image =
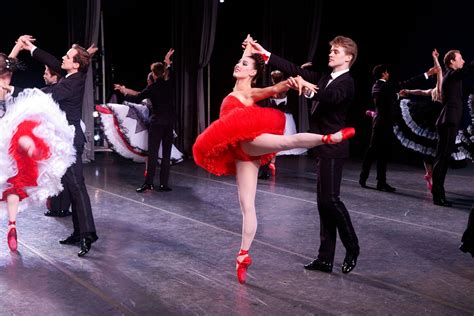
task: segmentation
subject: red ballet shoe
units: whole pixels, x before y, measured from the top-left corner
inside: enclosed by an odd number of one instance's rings
[[[9,226],[7,234],[7,239],[8,245],[11,251],[14,252],[17,250],[17,236],[16,225],[16,221],[9,221],[8,224]]]
[[[275,176],[276,172],[276,167],[274,163],[272,162],[270,162],[268,166],[271,172],[272,176]]]
[[[249,254],[248,255],[248,250],[243,250],[241,249],[237,256],[237,257],[246,255],[242,261],[236,260],[237,268],[237,276],[239,283],[244,284],[246,280],[247,270],[250,265],[251,265],[252,261],[252,260]]]
[[[322,136],[322,142],[325,144],[335,144],[341,142],[346,139],[353,137],[355,134],[355,129],[351,127],[347,127],[340,130],[341,136],[342,136],[340,140],[338,139],[334,139],[334,135],[337,134],[337,133],[325,135]]]
[[[426,173],[424,176],[425,181],[426,181],[427,188],[430,192],[432,189],[432,177],[430,173]]]

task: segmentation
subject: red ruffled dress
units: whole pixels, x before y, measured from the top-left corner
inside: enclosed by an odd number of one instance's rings
[[[6,181],[11,186],[3,192],[1,200],[6,200],[7,196],[11,194],[19,195],[20,201],[29,196],[28,195],[24,188],[37,186],[38,170],[38,161],[49,158],[50,154],[49,147],[42,139],[37,137],[33,132],[33,129],[39,125],[39,122],[30,120],[25,120],[18,127],[10,142],[9,152],[15,161],[18,169],[17,174]],[[23,136],[30,136],[36,147],[32,157],[29,157],[26,151],[19,147],[19,139]]]
[[[209,172],[219,176],[224,175],[236,175],[236,169],[235,160],[248,161],[260,160],[260,164],[263,165],[269,162],[277,153],[266,154],[259,156],[249,156],[242,149],[240,145],[241,141],[251,141],[263,133],[283,135],[285,127],[285,116],[281,111],[270,108],[264,108],[257,105],[246,106],[237,98],[229,94],[222,102],[219,119],[215,121],[202,133],[197,138],[193,148],[193,154],[196,164],[200,166]]]

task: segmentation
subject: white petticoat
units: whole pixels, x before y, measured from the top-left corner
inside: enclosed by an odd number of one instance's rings
[[[288,113],[285,113],[286,122],[285,125],[285,129],[284,134],[287,135],[292,135],[297,133],[296,126],[294,119],[292,114]],[[286,155],[301,155],[307,152],[307,148],[296,148],[288,150],[277,152],[277,156]]]
[[[148,143],[148,129],[137,128],[138,124],[143,124],[148,115],[147,107],[144,105],[127,102],[127,105],[112,103],[108,103],[104,106],[111,110],[111,114],[99,112],[105,136],[112,147],[117,153],[126,158],[131,159],[136,162],[145,162],[147,157]],[[171,160],[176,161],[182,161],[184,155],[172,144]],[[141,115],[137,117],[128,116],[130,107],[134,107]],[[160,145],[158,156],[159,161],[162,157],[162,146]],[[116,121],[114,123],[114,117]]]
[[[25,120],[33,120],[41,123],[33,131],[35,135],[45,141],[50,151],[50,157],[45,160],[38,161],[38,173],[37,186],[24,189],[29,196],[20,202],[20,209],[26,209],[34,205],[40,205],[44,207],[47,197],[57,195],[63,188],[61,180],[67,168],[74,163],[76,151],[73,145],[74,135],[74,126],[68,124],[65,114],[49,94],[44,93],[38,89],[27,89],[20,93],[18,97],[7,100],[5,117],[0,118],[0,195],[11,185],[6,181],[18,173],[15,160],[8,153],[11,139],[16,131],[17,126]],[[0,209],[6,209],[6,203],[0,202]]]

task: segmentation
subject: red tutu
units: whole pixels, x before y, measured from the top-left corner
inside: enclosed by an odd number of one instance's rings
[[[285,117],[282,112],[271,108],[263,108],[256,105],[246,106],[239,101],[236,97],[229,95],[222,102],[220,114],[220,118],[212,123],[205,131],[198,136],[193,147],[193,154],[196,164],[216,175],[235,175],[236,171],[235,160],[247,161],[260,160],[260,164],[263,165],[270,161],[277,153],[273,153],[260,156],[249,156],[240,148],[240,142],[253,140],[258,136],[264,133],[282,135],[285,127]]]
[[[48,145],[41,139],[35,136],[33,129],[39,125],[39,122],[28,120],[24,120],[18,127],[11,140],[10,145],[9,152],[16,162],[18,173],[14,176],[8,179],[7,181],[11,186],[2,193],[2,200],[6,200],[7,196],[11,194],[15,194],[19,196],[21,201],[28,196],[24,189],[27,187],[37,186],[38,170],[37,161],[46,159],[49,157],[50,153]],[[28,136],[32,138],[36,148],[32,157],[29,157],[23,149],[19,147],[18,143],[20,136]]]

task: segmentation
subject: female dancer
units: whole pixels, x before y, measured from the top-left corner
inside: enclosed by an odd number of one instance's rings
[[[435,124],[442,106],[441,101],[441,87],[443,74],[438,60],[439,54],[434,48],[432,55],[434,66],[440,69],[436,74],[436,84],[433,88],[424,90],[418,89],[404,89],[399,92],[401,97],[417,96],[430,97],[430,102],[416,101],[405,99],[400,100],[401,116],[402,120],[394,125],[394,132],[397,138],[403,146],[422,154],[425,171],[424,177],[428,190],[431,191],[432,185],[432,172],[434,159],[438,138]],[[469,131],[470,118],[469,116],[468,123],[465,127],[461,127],[458,135],[456,139],[456,146],[454,151],[451,155],[452,160],[457,161],[468,159],[473,159],[472,150],[472,143],[469,138],[471,135]],[[467,115],[471,109],[465,109],[463,115]],[[471,106],[468,101],[464,108]]]
[[[308,89],[316,92],[317,87],[299,77],[289,78],[274,85],[264,88],[251,88],[264,68],[264,58],[259,54],[248,54],[250,48],[248,45],[243,56],[235,66],[233,74],[236,81],[233,91],[223,99],[220,111],[220,118],[214,122],[197,138],[193,148],[194,159],[197,164],[215,175],[236,175],[239,199],[243,217],[241,249],[237,256],[236,263],[237,278],[240,283],[244,283],[246,279],[246,272],[252,261],[248,252],[256,232],[257,224],[255,205],[255,199],[259,166],[267,163],[274,157],[276,152],[296,148],[311,148],[319,145],[337,143],[356,134],[353,128],[348,128],[331,135],[323,135],[308,133],[302,133],[290,135],[283,135],[285,124],[285,117],[282,112],[271,108],[264,108],[257,106],[256,102],[287,90],[291,87],[296,90]]]
[[[67,168],[75,161],[75,151],[73,147],[74,130],[69,127],[65,115],[51,97],[36,89],[26,89],[16,98],[7,98],[7,92],[11,92],[10,83],[13,71],[17,69],[18,61],[14,58],[8,57],[0,52],[0,196],[0,201],[5,201],[8,214],[8,223],[7,242],[11,251],[17,251],[17,240],[16,219],[21,200],[25,209],[31,201],[43,204],[47,197],[55,195],[62,190],[61,179]],[[0,203],[1,209],[4,203]],[[37,162],[42,160],[41,165]]]

